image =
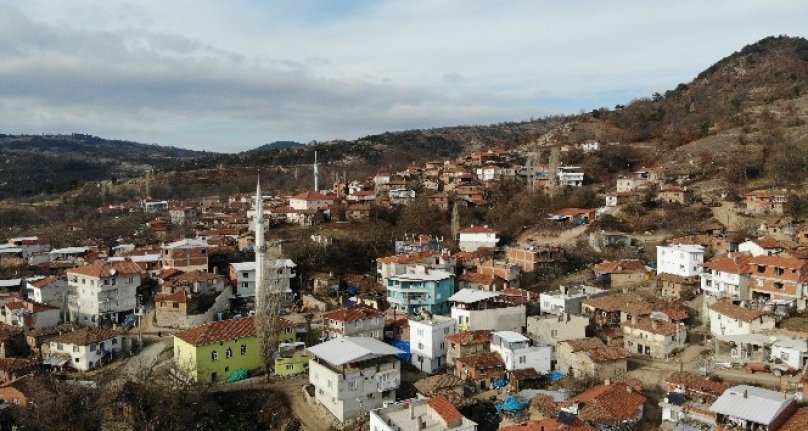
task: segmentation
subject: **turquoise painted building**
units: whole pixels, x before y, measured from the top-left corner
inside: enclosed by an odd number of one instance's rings
[[[455,292],[455,277],[453,273],[442,270],[425,270],[417,272],[408,273],[387,277],[386,282],[387,299],[391,307],[401,312],[416,314],[425,309],[430,311],[434,314],[447,314],[450,310],[448,299]]]

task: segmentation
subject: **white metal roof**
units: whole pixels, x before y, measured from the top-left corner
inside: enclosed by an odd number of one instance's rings
[[[164,248],[168,249],[181,248],[189,248],[204,247],[208,247],[207,241],[202,239],[184,239],[182,240],[176,241],[165,245]]]
[[[247,262],[235,262],[230,264],[231,267],[237,271],[254,271],[256,268],[256,263],[253,261],[249,261]]]
[[[673,244],[675,245],[662,246],[658,246],[658,248],[667,248],[688,253],[704,253],[705,251],[704,247],[700,245],[694,244]]]
[[[521,334],[514,331],[495,331],[497,332],[492,332],[492,336],[497,336],[507,342],[512,343],[527,341],[529,341],[529,338]]]
[[[22,281],[22,279],[9,279],[7,280],[0,280],[0,287],[13,287],[20,286]]]
[[[143,255],[121,256],[114,256],[107,259],[108,262],[120,262],[125,261],[129,259],[133,262],[137,263],[140,262],[158,262],[160,259],[160,254],[147,254]]]
[[[405,281],[438,281],[453,277],[455,274],[442,270],[430,270],[427,272],[408,273],[395,275],[388,278],[392,280]]]
[[[339,337],[308,348],[308,351],[317,357],[330,363],[337,366],[353,362],[391,355],[400,354],[404,352],[390,345],[371,337]]]
[[[462,289],[447,299],[451,301],[463,303],[472,303],[500,296],[500,294],[496,292],[474,289]]]
[[[55,249],[48,252],[51,254],[78,254],[85,253],[90,249],[87,247],[67,247],[63,248]]]
[[[23,251],[22,248],[16,247],[0,246],[0,253],[20,253]]]
[[[794,401],[794,396],[749,385],[738,385],[727,390],[710,406],[710,411],[766,425],[770,425],[775,418]]]

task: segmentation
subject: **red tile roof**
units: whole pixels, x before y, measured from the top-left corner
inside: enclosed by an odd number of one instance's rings
[[[597,429],[583,421],[577,420],[569,424],[563,423],[554,418],[550,418],[539,421],[530,421],[522,424],[506,426],[499,429],[499,431],[582,431],[596,431]]]
[[[490,228],[487,226],[475,226],[473,225],[469,227],[461,230],[460,229],[460,233],[474,234],[475,233],[491,233],[495,234],[497,233],[494,229]]]
[[[737,320],[749,322],[763,316],[763,313],[759,311],[734,305],[728,298],[723,298],[708,307],[710,309],[719,313]]]
[[[728,386],[720,382],[710,380],[698,375],[687,372],[673,372],[665,381],[666,383],[674,385],[682,385],[686,390],[696,392],[702,393],[717,397],[723,394],[728,388]]]
[[[745,253],[730,257],[726,256],[718,258],[715,258],[704,264],[704,267],[714,270],[727,273],[738,274],[749,274],[751,271],[749,264],[751,259],[751,255]]]
[[[334,198],[325,195],[319,192],[315,191],[307,191],[294,196],[290,199],[297,199],[309,201],[334,201]]]
[[[461,425],[464,417],[450,401],[443,395],[438,395],[429,399],[428,404],[443,420],[446,426],[450,428]]]
[[[465,282],[485,284],[491,284],[495,283],[498,279],[503,280],[497,276],[492,274],[470,273],[464,273],[457,277],[457,282]]]
[[[474,330],[472,331],[463,331],[446,337],[447,341],[458,344],[462,346],[481,344],[488,344],[491,340],[491,331],[485,330]]]
[[[375,309],[365,307],[358,306],[350,308],[343,308],[323,314],[323,319],[327,319],[345,322],[353,322],[377,317],[381,317],[385,314]]]
[[[455,359],[456,361],[471,368],[478,369],[498,368],[504,369],[505,364],[501,357],[497,353],[489,352],[483,352],[477,354]]]
[[[121,335],[118,331],[101,327],[95,328],[82,327],[72,331],[66,332],[50,340],[50,341],[81,346],[86,346],[103,341],[109,340],[117,336]]]
[[[592,388],[567,401],[563,405],[578,403],[578,417],[582,420],[589,422],[608,423],[621,423],[626,420],[637,419],[641,414],[641,408],[647,398],[625,383],[617,382],[607,385],[600,385]]]
[[[195,346],[202,346],[224,341],[245,337],[255,336],[256,332],[255,318],[252,316],[243,318],[231,319],[203,324],[174,334],[176,337]],[[294,326],[293,322],[280,318],[277,328],[280,329]]]
[[[782,424],[778,430],[779,431],[808,431],[808,407],[802,407],[796,411],[793,415]]]
[[[668,336],[676,334],[679,325],[666,321],[649,318],[639,318],[635,323],[628,321],[623,323],[623,327],[627,328],[640,330],[654,334]]]
[[[610,274],[624,274],[643,273],[646,271],[644,263],[638,259],[624,259],[617,261],[605,261],[598,264],[594,265],[593,269],[595,273]]]
[[[640,295],[633,292],[619,292],[585,300],[581,303],[599,310],[603,310],[609,312],[623,311],[637,315],[649,314],[652,310],[652,304]]]
[[[157,293],[154,298],[155,302],[163,302],[184,303],[188,303],[188,296],[185,290],[179,290],[173,293]]]
[[[55,277],[49,277],[45,278],[28,283],[30,285],[37,288],[41,288],[52,284],[58,281],[59,280]]]
[[[117,274],[124,275],[130,275],[141,274],[142,272],[141,268],[136,263],[129,261],[118,262],[99,264],[91,264],[68,270],[67,273],[87,276],[92,277],[107,278]]]

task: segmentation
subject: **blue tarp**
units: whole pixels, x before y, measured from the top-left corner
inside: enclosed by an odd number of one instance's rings
[[[398,359],[403,361],[410,362],[411,358],[410,342],[408,341],[394,339],[389,343],[393,346],[406,353],[404,353],[395,355]]]
[[[497,389],[504,387],[508,384],[508,378],[504,376],[499,378],[492,382],[492,386]]]
[[[565,374],[559,371],[555,371],[545,376],[551,381],[559,380],[565,376]]]
[[[498,413],[512,413],[521,411],[527,406],[528,402],[519,398],[515,396],[507,396],[503,402],[496,404],[496,409]]]

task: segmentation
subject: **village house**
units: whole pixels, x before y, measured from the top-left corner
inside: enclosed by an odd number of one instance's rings
[[[294,210],[323,210],[327,209],[334,204],[334,198],[325,195],[317,191],[307,191],[289,198],[289,206]]]
[[[457,276],[457,289],[471,289],[493,291],[500,291],[506,288],[507,284],[505,280],[493,274],[486,274],[467,272]]]
[[[596,281],[609,284],[612,289],[619,289],[634,286],[647,281],[647,271],[644,263],[638,259],[623,259],[616,261],[604,261],[593,266]]]
[[[645,192],[641,191],[628,191],[626,192],[615,192],[609,193],[605,195],[605,206],[610,207],[614,207],[634,203],[638,203],[643,201],[645,197]]]
[[[555,221],[564,222],[568,222],[576,224],[587,224],[596,219],[597,209],[567,208],[561,208],[549,214],[549,219]]]
[[[620,324],[635,316],[640,317],[649,316],[654,310],[654,305],[638,294],[633,292],[617,292],[602,296],[583,300],[581,304],[582,313],[591,318],[599,335],[610,343],[618,341],[621,346],[623,342],[619,340],[623,334]]]
[[[715,426],[716,417],[715,413],[710,412],[710,406],[729,388],[725,384],[697,375],[687,372],[675,372],[663,381],[663,385],[666,395],[659,403],[662,411],[662,420],[675,423],[696,421],[706,426]]]
[[[697,277],[701,275],[704,260],[705,250],[703,246],[692,244],[675,244],[666,246],[657,246],[657,274],[665,273],[685,277]]]
[[[42,393],[43,384],[40,380],[42,377],[36,374],[29,374],[6,384],[0,387],[0,400],[9,405],[16,406],[20,408],[24,408],[32,404],[36,396]]]
[[[370,411],[369,429],[373,431],[423,431],[430,430],[455,431],[476,431],[477,424],[462,415],[452,403],[443,394],[427,399],[412,399],[389,404],[382,408]]]
[[[68,270],[67,274],[69,290],[68,307],[71,321],[84,325],[99,326],[103,324],[116,324],[121,322],[126,315],[134,313],[137,303],[137,289],[141,284],[142,271],[138,265],[129,261],[106,264],[91,264]]]
[[[477,389],[482,390],[492,389],[495,381],[505,376],[506,371],[504,362],[499,354],[492,352],[483,352],[472,355],[460,357],[455,359],[454,368],[454,375],[474,385]]]
[[[481,353],[490,351],[491,334],[491,330],[468,330],[449,335],[446,338],[448,343],[447,358],[447,366],[453,367],[456,359]]]
[[[784,394],[779,392],[748,385],[738,385],[728,389],[710,406],[710,411],[716,414],[716,424],[727,427],[736,427],[746,430],[751,430],[755,429],[771,431],[775,431],[797,411],[797,403],[793,395]]]
[[[505,261],[491,259],[487,259],[476,265],[476,272],[480,274],[496,276],[504,280],[507,286],[505,287],[514,288],[519,287],[519,280],[521,273],[520,267],[518,265]]]
[[[215,295],[223,291],[226,285],[226,277],[205,271],[195,270],[194,271],[186,272],[179,274],[164,282],[161,287],[162,293],[172,293],[183,290],[189,293],[204,295]]]
[[[33,281],[26,282],[26,295],[29,300],[59,308],[65,311],[67,302],[68,285],[66,279],[51,277],[47,277]]]
[[[309,383],[313,388],[313,396],[317,403],[323,406],[341,423],[354,419],[396,400],[395,393],[401,382],[400,362],[393,356],[403,352],[374,338],[366,337],[339,337],[308,348],[313,357],[309,365]]]
[[[684,348],[686,344],[687,334],[684,324],[665,321],[651,317],[647,318],[635,318],[622,324],[624,348],[630,352],[658,359],[667,359],[674,353]]]
[[[412,314],[417,314],[424,309],[434,314],[445,314],[449,309],[449,298],[454,290],[455,282],[455,275],[451,272],[440,270],[431,270],[420,268],[420,271],[391,276],[386,279],[387,300],[391,307],[400,312]]]
[[[789,190],[759,190],[744,194],[745,202],[745,212],[753,214],[783,214],[788,200]]]
[[[572,339],[584,338],[590,323],[589,318],[585,316],[563,313],[564,314],[552,315],[527,316],[527,333],[551,346],[555,347],[559,342]]]
[[[725,297],[737,300],[743,300],[749,297],[749,287],[751,271],[751,267],[749,263],[751,256],[744,254],[737,254],[735,255],[715,258],[704,264],[704,270],[701,275],[700,285],[703,293],[718,298]]]
[[[520,243],[516,246],[505,246],[505,252],[506,260],[510,263],[517,265],[525,272],[532,272],[542,268],[552,267],[566,262],[566,252],[562,247],[541,245],[530,243]]]
[[[700,286],[700,278],[695,276],[691,277],[684,277],[665,273],[661,273],[656,278],[656,291],[659,297],[668,300],[692,300],[696,295]]]
[[[499,354],[505,365],[505,369],[509,371],[517,370],[532,369],[543,374],[548,373],[551,369],[551,355],[552,349],[547,343],[539,343],[531,346],[531,339],[519,333],[511,331],[498,331],[492,333],[490,348],[492,352]]]
[[[192,207],[180,207],[169,210],[169,215],[171,223],[177,225],[182,225],[193,220],[197,219],[197,210]]]
[[[376,271],[379,281],[383,284],[387,284],[388,277],[410,273],[424,272],[429,269],[453,272],[457,261],[446,252],[427,249],[428,250],[417,251],[404,254],[399,254],[375,259],[377,267]]]
[[[559,290],[544,292],[540,293],[539,300],[541,307],[541,312],[545,314],[552,314],[556,315],[565,314],[581,314],[581,302],[587,299],[608,295],[609,291],[597,287],[584,285],[576,286],[559,286]]]
[[[457,323],[454,319],[444,316],[435,316],[423,312],[421,316],[409,318],[411,364],[421,371],[430,374],[447,367],[447,353],[449,349],[449,343],[446,338],[457,333]]]
[[[0,310],[0,317],[5,324],[22,328],[26,331],[45,327],[56,326],[61,322],[61,309],[40,303],[27,300],[9,298],[5,302]]]
[[[65,332],[49,340],[49,356],[42,361],[47,365],[62,366],[67,365],[72,368],[82,371],[88,371],[102,366],[104,362],[109,362],[115,359],[123,350],[123,336],[118,331],[102,328],[81,327],[69,332]]]
[[[808,260],[777,256],[759,256],[749,260],[751,271],[749,286],[750,295],[752,299],[761,299],[765,300],[784,299],[795,301],[798,310],[805,310],[808,306]]]
[[[558,184],[562,187],[580,187],[583,185],[585,174],[581,168],[576,166],[558,166],[557,173]]]
[[[711,334],[717,337],[747,334],[768,329],[772,329],[776,326],[774,319],[757,310],[741,307],[732,303],[728,298],[723,298],[708,307],[708,314]]]
[[[327,339],[331,339],[348,336],[356,336],[371,337],[382,340],[384,333],[384,314],[380,311],[367,307],[358,306],[350,308],[342,308],[322,314],[324,330]]]
[[[748,240],[738,244],[738,252],[747,253],[754,257],[763,256],[771,256],[780,255],[789,248],[784,243],[773,238],[764,236],[756,239]]]
[[[499,301],[501,293],[467,289],[462,289],[448,299],[452,302],[451,317],[457,321],[459,330],[463,331],[470,330],[486,330],[522,332],[526,325],[526,306],[522,304],[510,304]]]
[[[255,261],[242,262],[231,263],[229,267],[228,277],[231,284],[234,288],[234,294],[243,297],[255,297],[255,271],[256,265]],[[279,284],[275,287],[281,291],[286,292],[290,290],[290,281],[298,275],[295,273],[296,265],[291,259],[276,259],[273,267],[277,274],[273,281]]]
[[[593,337],[559,341],[556,346],[556,369],[572,375],[577,378],[592,377],[601,380],[623,378],[627,372],[627,358],[632,354],[620,346],[606,346],[600,339]]]
[[[203,324],[174,334],[174,361],[177,366],[191,381],[205,383],[227,380],[236,370],[256,371],[263,367],[263,357],[257,337],[255,318],[251,317],[223,320]],[[295,341],[296,335],[293,324],[286,319],[278,319],[275,325],[278,332],[277,337],[278,344]]]
[[[693,199],[693,194],[692,190],[685,186],[668,186],[660,188],[657,194],[657,201],[667,203],[673,203],[681,205],[688,205]]]
[[[21,358],[0,358],[0,383],[6,383],[17,379],[29,374],[39,371],[40,363],[34,360]]]
[[[187,272],[197,270],[204,271],[208,271],[208,264],[209,260],[208,251],[209,247],[207,241],[194,239],[186,239],[163,245],[161,249],[162,263],[162,268],[175,268]]]
[[[429,398],[442,393],[447,393],[453,397],[457,395],[463,396],[464,392],[464,381],[452,374],[443,373],[425,377],[414,382],[413,386],[420,396]]]
[[[473,226],[463,229],[459,233],[459,248],[463,251],[472,252],[482,248],[487,248],[492,249],[496,247],[500,239],[497,232],[487,226]]]
[[[643,417],[645,398],[638,390],[642,389],[625,382],[612,382],[608,382],[591,388],[561,404],[561,411],[568,413],[591,425],[600,431],[611,431],[618,428],[627,429],[636,429]]]

